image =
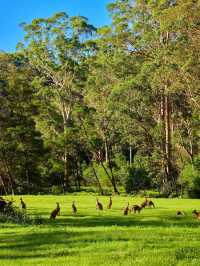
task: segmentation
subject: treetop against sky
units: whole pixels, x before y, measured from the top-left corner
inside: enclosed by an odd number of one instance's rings
[[[14,51],[17,43],[23,38],[23,32],[19,25],[20,23],[25,22],[31,22],[32,19],[40,17],[48,17],[57,12],[63,11],[71,16],[76,15],[82,15],[88,18],[90,22],[96,26],[100,26],[109,23],[109,16],[106,7],[108,3],[113,2],[110,0],[27,0],[0,0],[0,26],[0,50],[9,51]]]

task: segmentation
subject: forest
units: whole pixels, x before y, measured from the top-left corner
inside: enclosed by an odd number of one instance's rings
[[[164,197],[182,196],[200,199],[200,0],[195,0],[115,0],[107,7],[113,22],[100,28],[93,27],[85,16],[70,16],[63,12],[57,13],[48,18],[36,18],[30,23],[21,23],[25,38],[18,43],[16,53],[0,52],[0,194],[59,194],[85,190],[97,192],[102,195],[123,193],[134,194],[150,191]]]

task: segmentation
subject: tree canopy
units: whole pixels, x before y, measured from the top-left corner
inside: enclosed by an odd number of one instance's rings
[[[186,193],[200,197],[200,190],[197,184],[200,179],[199,159],[200,131],[200,14],[200,1],[188,0],[117,0],[107,6],[112,19],[112,24],[97,29],[83,16],[71,17],[64,13],[58,13],[49,18],[36,18],[30,24],[22,23],[25,37],[14,54],[0,53],[0,188],[2,193],[68,192],[88,187],[103,193],[107,191],[118,193],[122,191],[133,193],[143,190],[154,189],[166,196],[176,195]]]

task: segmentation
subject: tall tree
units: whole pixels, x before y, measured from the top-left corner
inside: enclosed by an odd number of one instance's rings
[[[47,139],[54,139],[54,143],[62,141],[59,159],[62,161],[63,167],[64,182],[63,183],[64,191],[70,190],[69,173],[69,160],[70,154],[69,149],[69,143],[73,133],[73,129],[71,128],[72,114],[75,103],[81,101],[82,97],[81,95],[87,69],[85,62],[85,58],[89,52],[85,44],[88,36],[94,32],[95,28],[87,22],[86,17],[69,17],[64,13],[59,13],[50,18],[44,19],[34,19],[31,24],[24,24],[22,25],[26,34],[25,41],[24,51],[31,65],[37,72],[35,83],[38,88],[38,96],[41,102],[43,110],[43,121],[41,115],[41,121],[49,128],[48,132],[44,127],[40,128]]]

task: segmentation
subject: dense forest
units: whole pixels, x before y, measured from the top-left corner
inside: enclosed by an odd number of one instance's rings
[[[132,193],[149,190],[157,192],[164,196],[186,195],[192,197],[200,197],[200,26],[200,0],[117,0],[108,6],[108,11],[112,19],[112,24],[97,29],[83,16],[70,17],[65,13],[58,13],[49,18],[36,18],[30,24],[22,23],[25,38],[18,45],[15,53],[0,52],[0,194],[19,193],[63,193],[85,189],[92,189],[102,194],[111,192],[117,194],[121,192]]]

